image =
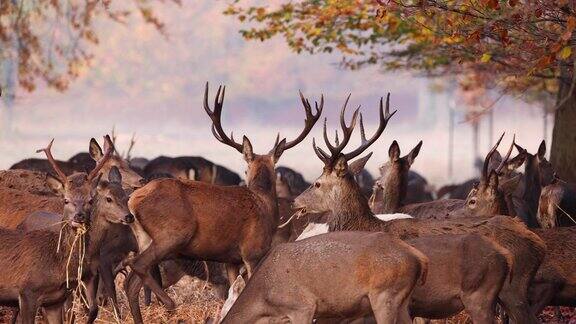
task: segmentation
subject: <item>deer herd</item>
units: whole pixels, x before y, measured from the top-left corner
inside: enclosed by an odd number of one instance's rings
[[[318,178],[310,185],[297,172],[277,164],[283,154],[303,141],[323,114],[324,98],[313,104],[300,93],[306,119],[301,133],[292,141],[278,136],[269,153],[257,155],[247,135],[238,142],[222,128],[221,118],[226,87],[219,87],[212,108],[206,83],[203,106],[212,122],[213,137],[242,154],[247,166],[244,181],[234,172],[200,157],[159,157],[151,161],[130,157],[132,145],[125,156],[118,154],[112,137],[104,136],[103,146],[91,138],[88,153],[79,153],[67,161],[56,160],[52,154],[53,140],[41,151],[47,159],[27,159],[0,173],[0,305],[13,309],[12,321],[32,324],[40,313],[48,324],[74,320],[77,298],[85,307],[89,324],[97,319],[100,305],[109,302],[117,315],[120,311],[115,277],[124,274],[123,289],[134,323],[143,323],[139,293],[144,290],[144,304],[151,304],[153,293],[168,311],[177,306],[165,289],[187,274],[210,283],[225,302],[218,318],[206,318],[207,323],[409,323],[417,320],[444,319],[465,311],[474,323],[494,323],[500,313],[502,320],[517,323],[538,323],[538,314],[547,306],[576,306],[576,221],[576,187],[559,179],[547,159],[544,140],[534,155],[513,140],[503,157],[498,150],[504,133],[486,155],[479,179],[445,187],[433,194],[424,177],[410,170],[423,146],[422,140],[403,157],[399,143],[394,140],[375,180],[363,169],[373,153],[363,154],[379,139],[395,112],[390,112],[390,95],[379,100],[379,126],[368,139],[359,106],[347,123],[346,111],[349,95],[340,111],[340,129],[332,140],[324,118],[323,133],[324,148],[313,138],[312,149],[324,166]],[[357,147],[350,147],[350,140],[358,124],[361,142]]]

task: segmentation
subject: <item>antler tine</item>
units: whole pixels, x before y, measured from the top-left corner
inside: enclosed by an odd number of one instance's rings
[[[510,157],[512,151],[515,145],[515,135],[514,133],[512,143],[505,157],[504,157],[499,165],[496,170],[495,170],[497,174],[500,174],[501,171],[508,161]]]
[[[338,130],[335,130],[335,144],[338,145],[339,145]]]
[[[238,151],[242,153],[243,148],[242,144],[235,142],[233,138],[233,134],[231,133],[230,137],[227,136],[222,127],[221,122],[221,115],[225,94],[225,86],[219,86],[216,95],[214,104],[214,108],[215,109],[211,110],[208,103],[208,93],[209,85],[207,81],[205,88],[204,101],[204,108],[206,112],[212,121],[212,132],[216,139],[222,143],[232,147]]]
[[[290,149],[295,146],[303,140],[309,133],[315,124],[319,119],[321,115],[323,109],[324,103],[324,98],[322,93],[319,106],[317,101],[315,104],[316,114],[312,113],[312,108],[308,99],[304,97],[301,91],[299,91],[300,98],[306,114],[305,120],[305,124],[304,128],[300,134],[297,138],[289,142],[284,145],[284,150]]]
[[[383,97],[380,98],[380,104],[379,108],[380,114],[380,120],[379,127],[370,139],[366,141],[365,135],[361,134],[362,138],[362,144],[358,148],[351,152],[344,155],[347,161],[348,160],[352,159],[359,155],[364,151],[378,139],[383,132],[386,127],[389,120],[397,111],[390,113],[389,108],[390,97],[390,93],[388,93],[387,96],[385,110],[383,103]]]
[[[316,146],[315,142],[315,138],[313,138],[313,148],[316,154],[319,158],[324,164],[328,164],[330,161],[330,156],[320,148]]]
[[[95,167],[88,175],[88,180],[90,181],[97,177],[100,171],[110,158],[111,158],[114,151],[114,145],[109,135],[105,135],[104,138],[104,156],[99,160],[98,161]]]
[[[35,152],[38,153],[44,152],[47,158],[53,169],[56,173],[62,183],[66,183],[67,176],[66,175],[61,169],[56,162],[52,155],[51,150],[52,144],[53,146],[54,139],[52,139],[46,148],[40,149],[39,149]]]
[[[359,120],[360,131],[361,139],[361,144],[363,144],[367,142],[366,135],[365,136],[365,131],[363,123],[363,117],[362,113],[360,113]]]
[[[136,141],[135,138],[135,133],[132,134],[132,135],[128,149],[126,153],[125,159],[129,161],[130,159],[131,151],[132,151]]]
[[[489,164],[491,157],[494,153],[502,140],[505,134],[505,132],[504,131],[496,143],[488,153],[485,158],[481,175],[482,179],[487,180],[488,178],[488,170]]]
[[[345,103],[341,112],[340,120],[343,133],[343,137],[342,142],[336,143],[336,146],[333,146],[330,142],[327,135],[327,123],[325,118],[324,125],[324,130],[323,134],[325,143],[331,154],[331,159],[332,161],[338,158],[342,151],[348,143],[350,139],[357,121],[360,106],[354,111],[350,126],[347,126],[344,118],[345,114],[346,105]]]

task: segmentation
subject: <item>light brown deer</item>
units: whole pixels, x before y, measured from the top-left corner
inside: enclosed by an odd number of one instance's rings
[[[127,213],[127,200],[125,194],[122,201],[108,203],[108,197],[100,196],[96,187],[109,184],[100,183],[100,171],[112,153],[110,138],[106,138],[106,153],[91,174],[82,173],[66,176],[55,162],[50,151],[53,141],[43,150],[54,167],[58,178],[64,186],[64,205],[62,219],[63,227],[60,241],[58,232],[48,229],[32,231],[27,233],[6,229],[0,229],[0,260],[2,272],[0,283],[0,299],[4,305],[19,307],[19,316],[22,323],[34,323],[37,307],[44,307],[46,317],[50,323],[61,323],[63,314],[62,307],[70,292],[67,284],[67,275],[73,287],[78,279],[76,275],[80,260],[78,245],[83,243],[76,241],[77,229],[87,227],[86,240],[85,279],[96,282],[93,278],[97,278],[97,269],[87,266],[97,259],[95,253],[98,249],[106,223],[119,221],[120,215]],[[88,296],[94,296],[96,290],[92,289]],[[96,208],[101,209],[101,213],[94,214]],[[68,275],[66,269],[71,269]]]
[[[149,274],[149,269],[163,259],[175,254],[202,260],[222,262],[227,264],[230,283],[237,278],[239,265],[244,265],[250,277],[257,262],[268,252],[272,238],[278,224],[278,210],[276,196],[274,167],[284,151],[293,147],[304,139],[319,118],[323,107],[323,96],[314,114],[308,100],[301,95],[301,100],[306,113],[305,126],[300,135],[293,141],[277,140],[269,154],[259,155],[254,153],[249,139],[244,135],[242,145],[226,134],[221,125],[221,115],[226,88],[218,87],[213,111],[208,105],[208,85],[207,83],[204,98],[204,107],[212,122],[212,132],[218,141],[232,147],[242,154],[247,164],[246,180],[248,186],[221,186],[195,181],[172,179],[155,180],[134,192],[129,201],[129,207],[135,218],[126,219],[134,231],[139,244],[140,253],[126,262],[133,270],[170,310],[175,304]],[[142,322],[137,297],[142,283],[134,276],[125,284],[135,322]]]
[[[382,176],[376,183],[375,195],[370,199],[373,203],[371,207],[375,213],[393,213],[398,212],[408,214],[416,218],[429,218],[440,219],[460,217],[492,215],[497,214],[506,215],[510,214],[505,198],[501,195],[492,200],[492,195],[499,195],[498,186],[513,187],[518,186],[519,176],[511,179],[500,177],[505,167],[511,167],[509,159],[514,143],[510,147],[506,156],[500,159],[498,166],[491,169],[490,166],[493,162],[493,157],[504,135],[503,133],[500,138],[488,153],[485,159],[479,183],[474,185],[472,189],[475,193],[475,198],[466,200],[454,199],[445,199],[422,203],[405,205],[403,203],[407,193],[407,182],[409,169],[418,155],[422,144],[421,140],[405,157],[400,157],[400,148],[395,140],[391,145],[389,151],[390,160],[380,167]],[[493,203],[485,204],[486,200]]]
[[[414,286],[425,283],[428,260],[422,253],[399,240],[382,233],[346,232],[321,235],[301,241],[279,245],[272,249],[260,265],[221,323],[312,323],[315,318],[356,317],[373,314],[378,324],[411,323],[408,306]]]
[[[349,160],[359,155],[379,137],[390,115],[381,113],[381,123],[374,136],[369,141],[362,135],[362,144],[358,149],[346,154],[341,153],[349,141],[355,123],[356,113],[352,120],[351,126],[346,126],[342,112],[341,120],[344,136],[342,143],[332,146],[324,130],[325,141],[331,154],[327,153],[312,142],[316,154],[324,163],[324,171],[311,187],[295,199],[295,207],[304,212],[331,212],[328,221],[329,231],[379,231],[386,232],[402,239],[424,239],[431,240],[421,246],[423,254],[431,253],[430,260],[435,259],[432,254],[445,249],[432,243],[436,235],[470,234],[475,233],[483,236],[492,247],[487,246],[491,256],[500,255],[500,271],[489,270],[492,265],[491,261],[484,262],[481,258],[469,257],[477,251],[477,255],[482,255],[481,250],[474,250],[480,244],[468,244],[470,252],[462,253],[462,245],[445,246],[446,251],[451,251],[450,261],[460,260],[459,264],[471,265],[472,278],[492,278],[479,284],[467,288],[468,280],[453,282],[450,278],[468,278],[460,267],[452,267],[446,262],[439,265],[444,267],[437,273],[445,273],[445,277],[437,277],[446,284],[438,286],[462,292],[456,295],[468,311],[474,312],[479,321],[487,322],[493,320],[485,314],[493,314],[496,294],[505,309],[516,323],[538,323],[537,319],[530,311],[528,300],[528,287],[544,257],[545,245],[539,237],[527,229],[519,220],[506,216],[496,216],[489,218],[473,217],[454,220],[433,220],[403,219],[384,222],[375,217],[369,208],[367,199],[362,195],[353,177],[365,164],[370,155],[348,164]],[[424,304],[434,300],[423,287],[424,298],[419,301]],[[511,280],[502,281],[507,275],[506,266],[510,266]],[[440,313],[452,310],[441,307],[436,310]],[[454,244],[458,240],[450,239],[445,242]],[[438,305],[427,304],[429,310]],[[440,295],[450,299],[450,293]],[[498,290],[498,283],[503,283],[502,289]],[[481,288],[480,290],[475,293],[473,288]],[[490,277],[494,272],[497,277]]]

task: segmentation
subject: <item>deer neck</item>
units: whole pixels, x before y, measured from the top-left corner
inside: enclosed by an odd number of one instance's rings
[[[399,210],[402,205],[402,201],[406,195],[407,188],[406,187],[405,181],[402,181],[402,176],[397,175],[390,173],[383,177],[382,181],[381,200],[380,204],[381,208],[378,212],[385,213],[393,213]]]
[[[366,231],[373,231],[375,227],[377,228],[381,226],[383,222],[376,218],[370,209],[367,199],[362,193],[357,183],[353,182],[349,187],[342,190],[339,198],[331,209],[331,214],[328,218],[329,231],[341,231],[345,230]]]
[[[80,254],[84,253],[84,261],[82,265],[82,269],[87,269],[86,265],[86,261],[88,253],[87,247],[89,246],[89,241],[90,237],[88,232],[81,236],[77,234],[77,229],[72,227],[69,225],[64,225],[64,228],[62,228],[60,234],[56,236],[57,244],[56,252],[57,258],[62,267],[63,270],[61,274],[63,280],[67,280],[71,283],[76,282],[78,275],[78,271],[82,255]]]
[[[535,215],[537,211],[539,198],[541,193],[542,187],[540,179],[539,173],[536,169],[537,167],[533,165],[536,162],[532,161],[526,165],[525,170],[525,185],[524,192],[522,196],[523,201],[527,204],[531,214]]]
[[[250,181],[248,185],[248,189],[253,192],[256,196],[260,198],[266,208],[272,215],[273,222],[273,226],[277,226],[279,219],[275,177],[275,173],[267,168],[262,167],[257,170],[254,176]]]

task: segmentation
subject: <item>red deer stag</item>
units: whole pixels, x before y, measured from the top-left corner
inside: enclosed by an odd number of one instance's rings
[[[410,310],[413,316],[436,318],[445,318],[466,309],[472,317],[475,323],[492,323],[497,297],[513,266],[513,259],[509,251],[491,240],[476,234],[466,234],[458,235],[447,234],[439,236],[433,236],[411,239],[406,242],[415,247],[430,259],[429,274],[426,284],[416,287],[412,298]],[[372,154],[348,164],[349,161],[362,153],[381,135],[390,117],[388,97],[384,114],[381,100],[380,110],[381,122],[379,128],[369,141],[361,131],[362,143],[360,147],[347,154],[342,153],[351,136],[355,123],[356,113],[349,127],[345,123],[343,109],[340,121],[344,135],[343,142],[332,146],[327,136],[326,127],[324,129],[324,138],[330,152],[330,155],[314,144],[314,150],[324,165],[324,172],[309,189],[295,199],[296,208],[303,208],[309,211],[323,212],[331,211],[329,226],[331,231],[338,230],[354,231],[358,230],[381,231],[384,223],[377,219],[368,207],[368,201],[362,194],[353,176],[361,170]],[[468,260],[470,254],[484,255],[482,259]],[[362,220],[371,220],[369,224],[362,224]]]
[[[295,146],[304,139],[319,118],[323,107],[323,96],[314,114],[309,101],[300,95],[306,113],[305,126],[300,135],[293,141],[277,140],[271,151],[264,155],[255,154],[248,138],[244,135],[242,145],[226,134],[221,125],[221,115],[226,88],[218,87],[213,111],[208,105],[208,84],[206,84],[204,99],[204,108],[212,121],[212,132],[218,141],[232,147],[242,154],[247,164],[247,186],[220,186],[202,182],[176,179],[162,179],[153,181],[134,192],[129,201],[129,207],[134,217],[127,220],[137,237],[140,253],[126,262],[143,281],[169,309],[174,308],[174,303],[150,275],[150,268],[171,255],[178,254],[196,259],[226,263],[230,283],[237,278],[239,265],[244,265],[250,277],[257,262],[268,252],[273,235],[278,225],[278,211],[275,187],[275,174],[274,167],[284,151]],[[135,322],[142,322],[137,299],[142,283],[133,274],[125,284]]]
[[[356,317],[373,314],[379,324],[411,323],[408,306],[414,286],[425,283],[428,260],[422,253],[399,240],[382,233],[342,232],[327,234],[292,243],[282,244],[272,249],[262,262],[221,323],[278,323],[282,322],[301,323],[312,323],[315,318]],[[338,284],[338,289],[334,289],[334,284]]]

